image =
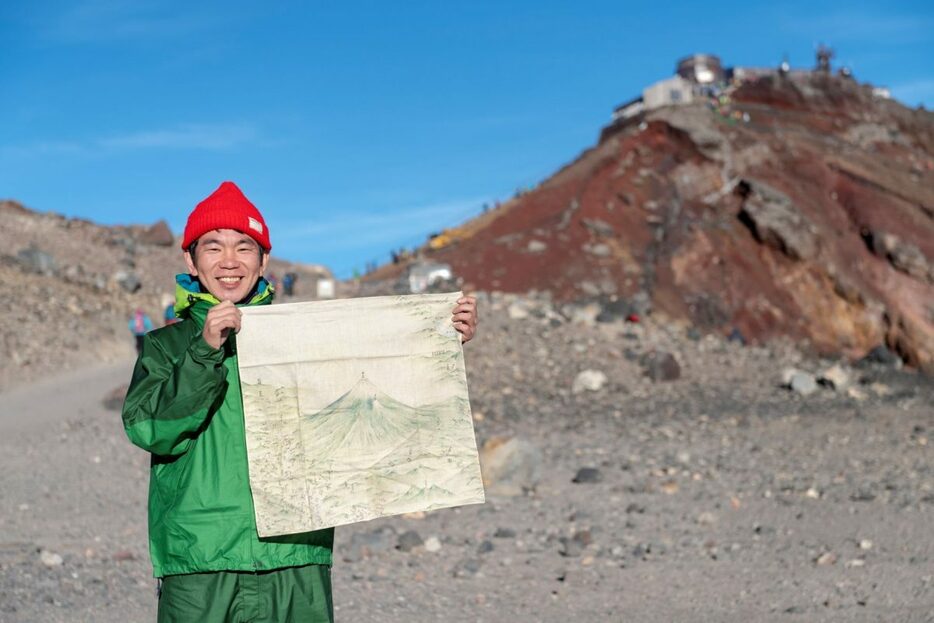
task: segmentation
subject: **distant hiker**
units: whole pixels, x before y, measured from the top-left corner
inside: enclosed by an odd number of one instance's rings
[[[332,622],[331,571],[333,528],[267,539],[258,537],[249,480],[242,402],[234,337],[241,325],[241,307],[272,303],[273,292],[263,275],[271,245],[265,218],[232,182],[225,182],[190,213],[181,245],[190,274],[177,275],[177,310],[183,321],[146,334],[121,413],[129,440],[152,454],[149,496],[149,542],[154,575],[161,583],[158,610],[159,622],[270,621]],[[463,296],[453,311],[452,322],[465,342],[474,337],[477,321],[476,300]]]
[[[287,272],[284,276],[282,282],[285,296],[292,296],[294,291],[294,286],[297,276],[294,272]]]
[[[142,351],[144,336],[153,329],[153,325],[149,316],[142,309],[137,308],[129,320],[128,325],[135,338],[136,349],[138,356]]]

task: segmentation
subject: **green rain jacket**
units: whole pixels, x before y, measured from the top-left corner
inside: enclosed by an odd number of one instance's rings
[[[262,571],[309,564],[331,565],[333,529],[272,538],[258,538],[249,480],[242,401],[237,363],[235,336],[231,336],[220,350],[207,345],[201,334],[207,311],[220,301],[200,290],[200,284],[188,275],[177,276],[176,311],[181,321],[146,334],[122,410],[123,425],[132,443],[152,453],[149,495],[149,540],[155,577],[211,571]],[[272,302],[273,292],[264,279],[260,279],[256,293],[246,305],[262,305]]]

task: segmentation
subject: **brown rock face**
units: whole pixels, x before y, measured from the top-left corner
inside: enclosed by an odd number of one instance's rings
[[[766,78],[734,88],[728,109],[704,102],[652,111],[643,120],[604,128],[600,142],[539,186],[460,228],[451,245],[428,253],[433,259],[448,262],[466,282],[480,289],[523,292],[532,289],[551,292],[559,301],[599,296],[648,297],[654,310],[714,331],[740,330],[747,339],[759,341],[782,335],[811,342],[818,351],[858,356],[884,341],[912,364],[934,373],[934,114],[873,97],[871,89],[848,79],[814,74]]]

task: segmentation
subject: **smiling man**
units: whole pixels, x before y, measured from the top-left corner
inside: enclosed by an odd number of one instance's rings
[[[268,621],[333,621],[330,574],[333,529],[273,538],[258,538],[248,477],[242,401],[233,335],[239,330],[242,316],[238,306],[271,304],[274,292],[263,277],[271,247],[268,229],[262,215],[233,182],[225,182],[195,208],[186,225],[182,244],[189,273],[177,277],[176,312],[183,321],[146,334],[125,401],[122,417],[129,440],[152,454],[149,499],[149,535],[154,574],[161,582],[158,613],[159,622]],[[477,323],[476,300],[464,296],[453,311],[451,320],[465,342],[473,337]]]

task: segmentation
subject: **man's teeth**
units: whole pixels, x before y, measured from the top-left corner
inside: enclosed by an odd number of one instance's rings
[[[235,283],[239,281],[240,281],[241,277],[221,277],[220,276],[219,281],[227,283]]]

